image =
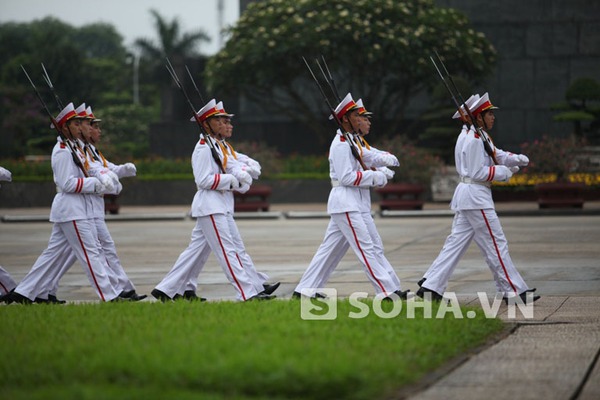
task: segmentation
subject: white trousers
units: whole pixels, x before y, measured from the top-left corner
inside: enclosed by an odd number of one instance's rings
[[[16,288],[16,292],[32,300],[40,293],[46,290],[43,285],[48,283],[57,272],[56,270],[60,267],[56,262],[60,257],[64,257],[66,247],[70,248],[82,265],[92,287],[102,301],[108,301],[117,297],[119,293],[111,283],[109,278],[108,267],[102,253],[98,239],[95,223],[91,220],[77,220],[60,223],[54,223],[48,245],[36,261],[29,272]]]
[[[123,269],[116,251],[116,247],[114,241],[111,236],[105,221],[103,218],[93,218],[98,238],[102,251],[102,255],[106,262],[108,275],[111,283],[119,293],[136,289]],[[58,291],[60,281],[66,272],[70,269],[77,259],[75,254],[67,244],[64,249],[56,254],[56,268],[53,268],[54,275],[41,285],[43,290],[36,296],[44,299],[48,298],[48,294],[56,295]]]
[[[385,257],[382,242],[370,213],[348,212],[337,214],[332,214],[324,239],[296,288],[295,292],[300,292],[304,289],[323,287],[327,282],[350,246],[361,263],[368,278],[373,285],[377,294],[382,293],[388,295],[395,291],[400,289],[400,281],[389,262]]]
[[[229,226],[236,253],[236,257],[252,281],[259,292],[263,290],[261,286],[269,280],[269,276],[261,272],[257,271],[255,265],[250,256],[247,252],[237,225],[232,214],[228,213],[225,215],[228,221]],[[197,263],[188,276],[186,284],[184,288],[178,291],[179,294],[183,294],[182,291],[188,290],[197,291],[198,279],[201,267],[199,262]],[[202,266],[206,260],[201,264]]]
[[[245,301],[262,291],[262,284],[252,278],[238,257],[235,245],[233,229],[228,218],[225,214],[213,214],[205,217],[198,217],[188,246],[181,254],[173,267],[165,277],[156,287],[171,297],[183,290],[187,290],[188,283],[202,271],[209,254],[209,249],[213,252],[227,278],[236,291],[236,299]]]
[[[483,210],[461,210],[456,212],[453,222],[451,234],[447,238],[441,252],[427,271],[424,276],[426,280],[423,286],[440,294],[444,293],[451,275],[473,239],[481,251],[492,274],[498,291],[509,297],[523,293],[528,287],[514,265],[508,251],[508,244],[497,215],[494,209],[485,209]]]
[[[10,275],[4,268],[0,266],[0,295],[3,295],[9,292],[14,289],[17,285],[13,278]]]

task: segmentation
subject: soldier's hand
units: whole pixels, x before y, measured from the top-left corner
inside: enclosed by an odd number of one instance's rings
[[[236,178],[235,176],[231,175],[230,190],[234,190],[240,188],[238,187],[242,187],[241,186],[239,182]]]
[[[397,158],[397,157],[392,154],[388,153],[389,154],[383,154],[381,155],[382,161],[386,166],[399,166],[400,164]]]
[[[386,176],[383,172],[379,171],[374,171],[373,174],[373,186],[379,187],[383,187],[387,184],[387,180]]]
[[[494,180],[502,182],[506,182],[509,181],[513,174],[512,169],[503,165],[496,165],[495,168],[496,174],[496,178],[495,176]]]
[[[116,188],[120,183],[119,176],[118,178],[117,174],[112,171],[108,170],[107,173],[108,177],[109,176],[113,183]]]
[[[0,181],[12,181],[12,175],[10,171],[2,167],[0,167]]]
[[[250,176],[254,179],[258,179],[261,173],[261,172],[260,168],[256,168],[253,166],[249,164],[243,167],[243,171],[244,171],[250,174]]]
[[[132,163],[127,163],[123,165],[124,175],[122,176],[133,177],[131,176],[136,176],[137,170],[134,164]]]
[[[107,173],[100,173],[97,178],[98,178],[101,183],[104,187],[106,192],[111,192],[113,191],[115,187],[113,181]]]
[[[243,185],[251,185],[252,183],[252,177],[249,173],[242,170],[241,170],[235,174],[235,178]]]
[[[251,159],[248,160],[248,165],[254,170],[258,172],[258,175],[262,174],[261,173],[262,168],[260,164],[260,163],[255,160]]]
[[[393,178],[396,172],[386,167],[382,167],[378,169],[378,170],[384,173],[387,179],[389,180]]]
[[[516,173],[521,169],[518,166],[512,166],[514,167],[509,167],[509,169],[513,175],[514,174]]]
[[[105,186],[104,186],[100,180],[96,179],[96,181],[94,184],[94,193],[99,194],[103,194],[106,190]]]
[[[517,165],[522,166],[527,166],[529,163],[529,159],[526,155],[522,155],[522,154],[517,156]]]

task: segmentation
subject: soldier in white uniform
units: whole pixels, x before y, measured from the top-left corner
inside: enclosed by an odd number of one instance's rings
[[[9,295],[16,286],[16,282],[4,268],[0,266],[0,302],[10,302],[10,297]],[[12,181],[12,175],[10,171],[0,166],[0,181]]]
[[[224,156],[224,162],[227,166],[228,173],[240,169],[250,174],[253,180],[258,179],[261,173],[261,166],[257,161],[242,153],[235,151],[232,145],[226,139],[232,137],[233,125],[228,123],[222,133],[218,133],[218,144]],[[268,275],[257,270],[250,256],[247,252],[240,233],[233,217],[235,204],[231,203],[231,209],[227,214],[236,251],[237,258],[252,280],[260,286],[264,288],[263,292],[266,294],[272,294],[280,285],[280,281],[273,284],[266,283],[269,279]],[[193,300],[197,298],[196,292],[199,273],[207,259],[210,253],[210,249],[206,243],[205,248],[202,252],[201,262],[196,263],[190,271],[185,287],[178,290],[175,299],[179,296],[185,299]],[[231,119],[234,115],[226,112],[223,104],[220,100],[216,105],[220,116]]]
[[[53,225],[49,243],[29,272],[15,289],[11,296],[12,300],[21,303],[29,303],[35,300],[36,294],[40,292],[40,285],[55,266],[56,254],[63,251],[66,246],[70,247],[80,262],[91,284],[101,301],[110,301],[118,297],[119,293],[111,283],[96,231],[95,223],[89,217],[89,196],[105,192],[106,186],[97,177],[88,177],[86,159],[80,148],[58,137],[57,142],[53,150],[51,162],[58,193],[55,197],[51,208],[50,219]],[[81,134],[81,120],[77,115],[73,104],[69,103],[56,118],[57,127],[68,141],[75,141]]]
[[[247,190],[253,179],[247,172],[225,165],[232,161],[226,158],[216,139],[219,135],[224,135],[230,122],[228,116],[220,113],[216,106],[216,101],[212,98],[194,117],[202,126],[207,135],[202,135],[192,154],[192,164],[197,190],[192,205],[192,217],[196,218],[196,225],[192,232],[191,240],[188,246],[179,257],[172,269],[151,293],[155,298],[166,301],[174,298],[178,291],[188,283],[192,272],[197,275],[205,264],[207,255],[206,243],[215,255],[223,271],[235,290],[237,299],[243,301],[258,299],[270,299],[275,296],[265,294],[262,285],[252,279],[238,258],[229,217],[233,209],[233,190]]]
[[[137,175],[135,165],[131,163],[116,165],[107,160],[104,156],[96,147],[100,140],[101,132],[100,125],[101,119],[96,118],[93,113],[91,107],[83,105],[77,109],[83,108],[78,114],[82,119],[82,131],[85,139],[84,150],[90,166],[89,170],[91,175],[105,174],[111,178],[115,188],[105,194],[119,194],[122,189],[120,178],[133,176]],[[144,299],[147,295],[138,295],[133,284],[123,269],[116,251],[115,244],[106,225],[105,218],[104,198],[102,194],[89,196],[90,203],[90,217],[94,220],[102,250],[108,266],[111,282],[119,292],[121,298],[136,301]],[[59,264],[61,268],[56,268],[56,275],[51,277],[46,290],[36,296],[40,299],[56,299],[60,279],[69,270],[76,260],[75,254],[69,249],[64,254],[64,260]]]
[[[350,146],[359,146],[351,141],[357,139],[351,134],[346,136],[338,129],[331,145],[329,153],[330,175],[333,187],[330,193],[327,209],[331,218],[322,243],[296,288],[293,297],[298,298],[303,294],[320,297],[316,289],[323,286],[345,253],[348,246],[352,248],[361,263],[368,278],[374,286],[376,294],[391,299],[394,295],[402,298],[406,298],[406,292],[401,291],[400,282],[393,270],[384,264],[373,239],[373,228],[370,203],[370,187],[383,187],[388,182],[385,173],[381,171],[362,168],[359,162],[353,155]],[[336,118],[342,123],[342,128],[347,132],[354,132],[367,117],[361,114],[358,106],[349,92],[335,109]],[[347,136],[351,142],[349,146]]]
[[[526,155],[519,155],[504,151],[494,146],[487,132],[492,129],[495,121],[494,109],[498,109],[490,101],[487,92],[469,107],[481,132],[471,127],[464,126],[455,146],[455,160],[456,168],[461,180],[456,189],[450,206],[455,213],[451,232],[438,256],[419,283],[421,287],[416,294],[421,297],[430,296],[434,300],[441,300],[451,275],[472,240],[478,245],[492,273],[497,289],[507,301],[518,296],[525,302],[527,294],[536,290],[529,288],[515,267],[509,254],[507,242],[494,207],[491,190],[491,181],[507,181],[522,166],[526,166],[529,161]],[[483,143],[489,143],[487,150]],[[537,301],[539,295],[532,298]]]

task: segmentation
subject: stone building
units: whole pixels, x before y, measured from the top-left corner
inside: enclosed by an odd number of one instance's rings
[[[497,66],[485,86],[473,89],[480,92],[488,91],[494,104],[500,107],[496,128],[496,142],[505,149],[517,151],[523,141],[539,138],[543,135],[567,135],[573,127],[568,123],[553,122],[551,106],[564,100],[565,90],[575,78],[590,77],[600,81],[600,2],[596,0],[509,0],[486,2],[475,0],[435,0],[439,6],[455,8],[466,14],[475,30],[483,32],[498,52]],[[231,112],[235,112],[236,140],[260,140],[278,148],[284,155],[292,152],[309,153],[312,149],[306,141],[293,141],[288,138],[301,138],[302,128],[290,123],[284,118],[267,113],[244,99],[226,99],[227,109]],[[167,119],[152,128],[152,150],[165,156],[188,156],[190,149],[197,137],[197,127]],[[428,103],[427,95],[423,94],[415,99],[408,109],[407,118],[417,119],[424,112]],[[249,2],[259,0],[240,0],[240,12],[244,11]],[[166,130],[169,138],[179,137],[182,141],[174,140],[164,141]]]

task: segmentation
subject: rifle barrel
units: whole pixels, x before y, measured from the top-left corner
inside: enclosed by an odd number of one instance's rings
[[[450,94],[456,106],[459,113],[464,116],[460,109],[464,109],[468,116],[472,124],[480,135],[486,152],[492,159],[493,163],[497,165],[498,163],[488,137],[483,131],[482,128],[477,125],[474,117],[453,79],[452,76],[447,69],[441,58],[436,50],[434,50],[439,62],[444,70],[454,89],[451,89],[433,58],[430,56],[431,60],[446,88]],[[456,96],[458,96],[461,104],[457,101]],[[455,97],[454,91],[457,93]]]
[[[24,65],[20,65],[22,69],[34,90],[39,100],[50,119],[52,124],[57,132],[71,152],[72,157],[75,164],[80,168],[83,173],[85,177],[89,177],[88,173],[68,139],[66,139],[64,135],[60,129],[56,120],[50,112],[46,104],[29,75],[23,66]]]
[[[354,145],[352,140],[344,128],[341,121],[337,116],[334,109],[331,104],[322,87],[311,68],[306,59],[302,57],[308,69],[324,99],[334,119],[338,125],[341,131],[349,145],[351,150],[352,154],[359,163],[364,170],[368,170],[368,167],[364,163],[358,151]],[[324,71],[321,69],[322,73]]]
[[[224,174],[226,171],[212,141],[207,134],[197,116],[196,109],[193,105],[188,95],[180,81],[169,59],[166,58],[167,63],[166,67],[171,76],[183,94],[189,106],[191,107],[193,115],[200,129],[201,133],[206,139],[206,141],[211,151],[212,157],[219,167],[220,171]]]

